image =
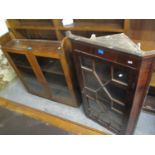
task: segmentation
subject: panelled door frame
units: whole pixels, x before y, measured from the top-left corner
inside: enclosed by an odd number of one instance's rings
[[[67,83],[67,86],[69,90],[69,92],[71,95],[72,99],[74,103],[71,103],[74,105],[75,103],[75,106],[78,104],[76,100],[77,97],[74,95],[76,94],[74,86],[72,85],[73,81],[72,82],[71,74],[69,70],[69,66],[67,61],[66,60],[65,54],[61,51],[57,51],[47,52],[43,51],[39,52],[32,51],[33,57],[33,59],[37,65],[39,72],[40,70],[41,77],[43,77],[45,83],[48,90],[48,93],[51,94],[50,96],[52,97],[51,91],[50,90],[48,86],[48,82],[44,76],[44,74],[42,73],[40,65],[39,65],[36,57],[38,56],[41,57],[51,58],[59,60],[62,67],[66,83]],[[60,102],[63,102],[63,100],[59,99]]]
[[[50,90],[48,86],[48,83],[42,72],[37,60],[36,56],[51,58],[54,58],[59,60],[63,70],[68,89],[69,89],[69,93],[71,94],[72,99],[74,103],[71,103],[76,106],[77,106],[78,103],[76,99],[77,98],[74,86],[72,85],[73,81],[71,77],[71,74],[69,70],[69,66],[64,53],[61,51],[55,51],[51,52],[43,51],[34,51],[10,50],[3,49],[4,53],[11,63],[11,64],[17,73],[24,84],[24,85],[28,90],[30,92],[39,96],[41,96],[45,97],[49,99],[52,99],[52,95]],[[34,92],[31,91],[26,84],[22,78],[20,72],[12,60],[8,53],[12,53],[21,54],[25,55],[29,62],[36,77],[38,81],[42,86],[44,90],[43,92],[46,92],[42,95],[43,94],[38,94]],[[60,99],[60,102],[63,102],[63,100]]]
[[[36,62],[34,57],[32,53],[30,52],[20,50],[22,51],[20,51],[16,50],[18,51],[14,50],[3,50],[5,55],[6,56],[13,67],[14,69],[17,73],[19,77],[23,83],[25,87],[26,87],[28,91],[36,95],[43,97],[50,98],[49,93],[47,90],[46,85],[45,87],[45,82],[46,82],[44,78],[44,75],[43,77],[40,69],[39,71],[38,64]],[[13,53],[23,55],[25,55],[27,59],[30,64],[33,71],[35,75],[37,80],[42,87],[43,89],[42,94],[39,94],[35,92],[31,91],[24,80],[23,79],[21,74],[18,68],[17,66],[16,68],[16,64],[13,61],[11,57],[10,58],[9,53]]]
[[[92,58],[92,60],[98,60],[102,62],[102,60],[106,62],[111,63],[111,65],[115,65],[117,67],[129,69],[127,68],[129,67],[123,66],[120,64],[118,64],[114,62],[106,60],[90,54],[81,52],[79,51],[74,50],[73,54],[73,58],[74,60],[77,73],[77,75],[78,77],[81,90],[83,91],[84,85],[84,81],[83,77],[82,72],[80,61],[80,57],[83,56]],[[135,77],[136,75],[137,70],[131,69],[131,68],[127,71],[129,72],[129,76],[128,87],[126,89],[127,93],[127,97],[129,95],[131,96],[127,98],[129,99],[127,100],[128,104],[127,106],[129,106],[129,110],[126,112],[126,116],[124,117],[124,121],[121,132],[119,133],[121,134],[125,133],[126,129],[128,124],[127,124],[130,114],[132,104],[131,106],[130,102],[131,104],[134,96],[134,94],[136,85],[135,84],[137,77]],[[131,73],[132,71],[132,75]],[[82,93],[83,95],[83,92]]]

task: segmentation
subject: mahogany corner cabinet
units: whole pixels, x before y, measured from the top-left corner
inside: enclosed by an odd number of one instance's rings
[[[70,33],[68,36],[70,38],[72,45],[72,52],[77,73],[83,100],[84,110],[87,116],[94,120],[113,132],[117,134],[133,134],[138,118],[142,106],[147,93],[152,73],[155,68],[155,51],[145,52],[139,49],[138,45],[134,44],[127,36],[123,34],[119,34],[108,36],[87,38],[82,37],[74,35]]]
[[[80,101],[76,85],[76,80],[74,79],[74,75],[69,60],[67,59],[67,55],[68,50],[66,46],[68,40],[64,39],[62,42],[58,41],[43,40],[27,39],[13,39],[9,33],[7,33],[0,38],[2,49],[4,53],[15,70],[17,74],[29,92],[36,95],[43,97],[66,104],[72,106],[79,106]]]

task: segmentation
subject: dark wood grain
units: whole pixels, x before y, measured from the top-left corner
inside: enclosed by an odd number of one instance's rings
[[[29,92],[33,94],[53,100],[62,103],[67,104],[71,106],[78,106],[80,105],[80,101],[76,85],[74,85],[75,81],[75,74],[74,76],[71,68],[70,70],[68,59],[66,53],[68,49],[68,48],[64,46],[64,42],[43,40],[21,39],[11,39],[7,33],[5,36],[2,36],[1,43],[3,52],[7,57],[9,61],[26,87]],[[28,72],[34,72],[33,79],[35,83],[33,87],[29,84],[27,82],[29,81],[26,81],[24,76],[23,71],[29,74],[31,74]],[[25,56],[26,61],[30,64],[29,65],[25,64],[21,65],[23,61],[19,62],[18,61],[20,60],[13,60],[12,55],[12,54],[16,56],[16,55],[20,57],[21,56]],[[38,61],[38,58],[44,59],[44,65],[46,62],[46,66],[41,66]],[[61,81],[58,80],[62,79],[64,79],[64,83],[66,83],[66,86],[61,85]],[[53,81],[52,86],[50,82],[52,79],[57,81]],[[65,91],[64,89],[60,89],[60,87],[65,87]],[[56,65],[55,61],[59,63],[60,64]],[[38,88],[33,89],[36,85]],[[29,80],[30,84],[32,81],[33,80]],[[59,93],[58,91],[59,90],[63,93]],[[60,79],[59,79],[55,77],[60,77]],[[53,90],[51,92],[51,86]],[[48,64],[48,69],[47,67]],[[44,76],[47,75],[49,76]]]
[[[154,61],[155,55],[151,55],[148,57],[142,57],[121,52],[122,51],[116,51],[103,47],[76,40],[71,39],[72,45],[73,50],[72,51],[74,58],[74,64],[75,64],[81,91],[83,98],[83,102],[86,115],[92,119],[96,121],[110,130],[118,134],[132,134],[136,125],[143,103],[149,87],[149,84],[154,67],[153,63]],[[113,91],[119,91],[115,86],[119,88],[126,88],[123,90],[127,92],[126,97],[122,96],[119,97],[124,98],[123,103],[124,101],[126,111],[124,111],[123,116],[123,121],[121,127],[119,128],[112,122],[110,124],[105,121],[101,120],[101,117],[97,116],[100,113],[92,113],[90,105],[88,99],[89,98],[93,100],[91,104],[96,104],[96,109],[99,100],[94,99],[95,97],[92,92],[89,92],[90,88],[86,89],[88,87],[86,84],[91,78],[90,74],[88,79],[85,79],[87,74],[83,74],[83,70],[81,66],[81,57],[86,58],[90,58],[97,63],[102,62],[109,64],[115,68],[119,68],[128,72],[128,81],[125,85],[122,83],[114,80],[113,83],[117,82],[118,83],[113,85],[112,82],[110,82],[113,86]],[[110,120],[115,120],[117,116],[112,117],[111,113],[108,116],[108,110],[101,113],[105,114],[102,119],[107,120],[105,119],[113,118]],[[105,54],[101,55],[97,54],[97,49],[104,49]],[[132,60],[134,64],[127,64],[127,60]],[[99,68],[103,68],[103,65],[100,65]],[[93,90],[96,86],[94,83]],[[90,83],[92,85],[94,81]],[[103,101],[102,104],[106,104]],[[111,93],[113,92],[108,92]]]

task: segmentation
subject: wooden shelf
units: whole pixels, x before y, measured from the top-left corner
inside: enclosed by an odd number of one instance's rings
[[[79,23],[81,24],[77,24],[69,26],[64,27],[64,26],[53,27],[51,26],[38,26],[26,25],[14,26],[11,28],[18,29],[30,29],[34,30],[32,29],[37,30],[69,30],[84,31],[94,31],[101,32],[99,31],[103,32],[101,31],[106,32],[122,32],[124,31],[123,27],[122,27],[118,24],[111,24],[99,25],[101,26],[91,24],[85,25],[85,23]]]
[[[61,30],[68,30],[85,31],[97,31],[101,32],[99,31],[108,32],[123,32],[124,30],[124,20],[108,19],[74,19],[74,23],[72,25],[64,26],[62,24],[60,19],[59,24],[58,26],[57,24],[58,29]]]
[[[51,26],[37,26],[33,25],[35,26],[31,25],[22,25],[20,26],[14,26],[11,28],[18,29],[28,29],[41,30],[56,30],[56,28]],[[9,26],[9,28],[10,28],[10,27]]]
[[[50,62],[46,62],[48,63],[44,64],[44,66],[42,66],[41,70],[42,68],[42,71],[50,73],[64,76],[64,74],[62,70],[61,71],[61,67],[59,63],[55,62],[52,64]]]
[[[125,32],[127,25],[124,19],[74,19],[74,24],[69,26],[63,26],[62,21],[62,19],[48,19],[42,20],[40,19],[36,20],[32,20],[28,19],[28,20],[19,19],[15,19],[13,20],[7,20],[7,24],[9,29],[12,31],[15,36],[15,38],[19,38],[36,39],[55,40],[62,40],[65,36],[63,32],[64,31],[73,31],[79,33],[87,32],[88,33],[101,33],[101,35],[104,33],[120,33]]]
[[[60,71],[60,69],[61,65],[60,67],[57,63],[53,63],[53,65],[49,64],[51,63],[47,63],[43,66],[41,67],[43,68],[41,68],[43,72],[45,72],[58,75],[64,76],[64,75],[63,71]],[[18,60],[16,60],[16,65],[21,68],[29,69],[33,69],[29,66],[24,64],[21,64],[23,63]]]
[[[87,23],[87,24],[83,22],[79,23],[75,23],[74,25],[63,27],[65,26],[59,26],[58,29],[61,30],[69,30],[84,31],[96,31],[111,32],[123,32],[124,30],[122,26],[119,26],[121,25],[116,23],[110,24],[105,24],[97,25],[93,23]]]
[[[28,20],[17,19],[19,20],[15,19],[17,20],[9,20],[10,25],[9,23],[8,26],[9,28],[20,29],[33,29],[42,30],[40,29],[49,30],[55,30],[54,24],[53,24],[52,20],[46,20],[48,19],[42,20],[41,19],[39,20],[40,19],[36,20],[37,19],[32,20],[28,19]]]

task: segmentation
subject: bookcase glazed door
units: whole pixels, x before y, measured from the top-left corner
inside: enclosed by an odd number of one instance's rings
[[[18,53],[12,52],[7,52],[6,54],[8,58],[12,64],[12,65],[21,79],[24,85],[25,85],[29,92],[30,92],[37,95],[42,96],[47,96],[46,92],[45,94],[44,86],[43,86],[41,81],[40,81],[38,76],[36,74],[36,70],[32,68],[31,61],[28,59],[30,59],[30,55],[29,55],[25,52]]]
[[[84,108],[85,111],[88,116],[98,122],[112,131],[119,134],[120,133],[124,130],[125,126],[124,125],[127,118],[130,110],[132,97],[128,97],[132,95],[128,91],[134,88],[129,83],[133,82],[132,79],[131,75],[133,76],[136,74],[133,70],[112,62],[111,62],[98,58],[81,53],[77,53],[75,54],[74,54],[76,61],[76,66],[78,71],[79,69],[79,81],[81,81],[81,89],[83,98]]]
[[[50,94],[52,100],[53,100],[70,105],[74,106],[75,102],[74,98],[71,93],[68,87],[68,84],[66,78],[61,62],[61,60],[57,58],[48,57],[40,56],[35,56],[42,72],[45,78],[46,79]]]

